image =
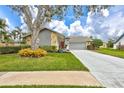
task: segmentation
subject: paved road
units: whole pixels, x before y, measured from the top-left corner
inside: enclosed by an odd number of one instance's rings
[[[119,58],[111,56],[98,53],[86,50],[72,50],[71,52],[87,67],[88,67],[92,75],[94,75],[97,79],[98,80],[104,85],[102,86],[109,87],[124,87],[124,59]]]

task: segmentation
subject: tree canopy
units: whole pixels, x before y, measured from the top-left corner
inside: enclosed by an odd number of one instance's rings
[[[38,38],[39,33],[42,28],[44,28],[45,24],[50,21],[51,21],[51,20],[53,16],[57,16],[59,20],[62,20],[63,18],[66,14],[66,12],[68,8],[68,6],[64,5],[33,5],[35,6],[27,5],[13,5],[15,6],[10,6],[10,8],[11,8],[21,16],[26,24],[30,32],[31,30],[32,34],[32,39],[31,46],[33,50],[38,48],[39,46],[39,44],[37,44]],[[86,6],[88,10],[89,11],[93,13],[101,12],[101,9],[104,9],[109,7],[105,5],[102,6],[100,4],[99,6],[95,5],[89,5],[91,6]],[[75,18],[78,18],[83,15],[83,11],[82,10],[83,6],[77,5],[73,5],[72,8],[74,12]]]
[[[94,46],[98,48],[103,45],[103,41],[100,39],[93,39],[93,42]]]

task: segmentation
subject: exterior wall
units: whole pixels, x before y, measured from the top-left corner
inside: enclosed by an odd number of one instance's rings
[[[87,41],[86,44],[86,46],[91,45],[91,41]]]
[[[56,46],[57,48],[58,50],[59,48],[59,44],[57,34],[53,32],[51,32],[51,44],[52,46]]]
[[[47,45],[51,45],[51,32],[46,30],[44,30],[40,32],[38,37],[39,39],[39,45],[42,46]],[[31,45],[31,36],[27,36],[26,39],[26,43],[27,45]]]
[[[116,44],[115,43],[113,48],[116,49],[118,48],[120,42],[121,45],[124,45],[124,37],[122,37]]]
[[[51,32],[45,29],[46,30],[41,31],[39,35],[39,41],[40,39],[39,44],[41,46],[46,46],[44,45],[50,46],[51,44]]]
[[[16,46],[15,45],[14,43],[1,43],[0,41],[0,47],[12,46]]]
[[[39,46],[46,46],[44,45],[48,46],[52,46],[52,45],[57,47],[57,49],[59,49],[61,41],[64,41],[65,37],[64,36],[59,34],[55,32],[50,31],[47,29],[45,29],[41,31],[38,37],[39,41]],[[26,44],[31,45],[31,36],[29,36],[25,38],[26,40]]]
[[[26,43],[27,45],[31,45],[31,36],[27,36],[26,39]]]

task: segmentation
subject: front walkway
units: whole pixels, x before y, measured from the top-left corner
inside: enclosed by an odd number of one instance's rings
[[[74,85],[89,86],[101,86],[101,85],[89,72],[77,71],[31,71],[29,72],[12,72],[4,73],[4,74],[1,72],[2,73],[0,77],[0,86],[7,85]]]
[[[106,87],[124,87],[124,59],[111,56],[98,53],[86,50],[72,50],[74,51],[70,51],[79,59],[80,59],[80,60],[90,71],[96,78],[97,79]]]

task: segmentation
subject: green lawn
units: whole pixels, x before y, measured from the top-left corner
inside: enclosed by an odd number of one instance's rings
[[[65,70],[77,71],[81,70],[88,71],[88,69],[82,64],[80,62],[73,54],[69,53],[49,53],[47,56],[39,58],[28,58],[20,57],[19,55],[15,54],[10,54],[0,55],[0,71],[50,71],[63,70],[67,71]]]
[[[110,55],[122,58],[124,58],[124,51],[120,50],[110,49],[105,48],[101,48],[101,49],[96,50],[97,52]]]
[[[18,85],[14,86],[0,86],[0,88],[102,88],[104,87],[98,86],[79,86],[65,85]]]

